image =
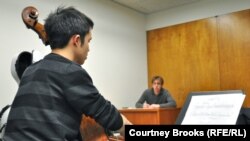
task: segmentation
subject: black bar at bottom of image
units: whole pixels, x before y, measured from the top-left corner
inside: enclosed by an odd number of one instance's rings
[[[208,141],[217,140],[231,139],[239,141],[246,141],[250,139],[250,125],[126,125],[125,128],[125,140],[128,141],[140,140],[147,139],[151,139],[155,141],[173,141],[179,139],[198,139],[203,141],[208,140]]]

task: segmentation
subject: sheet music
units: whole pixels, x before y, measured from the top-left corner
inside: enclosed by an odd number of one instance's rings
[[[245,96],[243,93],[234,93],[232,94],[220,94],[206,95],[202,95],[192,96],[189,106],[186,112],[186,114],[182,122],[183,126],[184,124],[209,125],[224,125],[231,125],[236,124],[237,118],[244,100]]]

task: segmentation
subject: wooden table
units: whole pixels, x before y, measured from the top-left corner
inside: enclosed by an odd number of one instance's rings
[[[159,125],[168,125],[175,124],[175,122],[180,112],[180,108],[167,108],[151,109],[135,108],[131,108],[133,109],[127,108],[129,109],[123,109],[119,110],[127,119],[135,125],[154,125],[152,124]]]

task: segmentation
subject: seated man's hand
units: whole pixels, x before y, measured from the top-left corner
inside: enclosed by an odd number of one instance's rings
[[[144,103],[143,106],[143,108],[150,108],[150,105],[146,103]]]
[[[160,105],[158,104],[151,104],[149,107],[153,109],[158,108],[160,108]]]

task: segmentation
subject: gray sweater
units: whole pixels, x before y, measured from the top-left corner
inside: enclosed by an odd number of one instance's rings
[[[143,103],[145,102],[149,104],[159,104],[160,106],[160,108],[175,107],[176,107],[176,102],[172,97],[170,93],[165,89],[163,87],[158,95],[155,95],[153,90],[151,87],[150,89],[146,89],[143,93],[142,95],[136,103],[136,105],[135,103],[136,108],[141,108],[143,107]]]

